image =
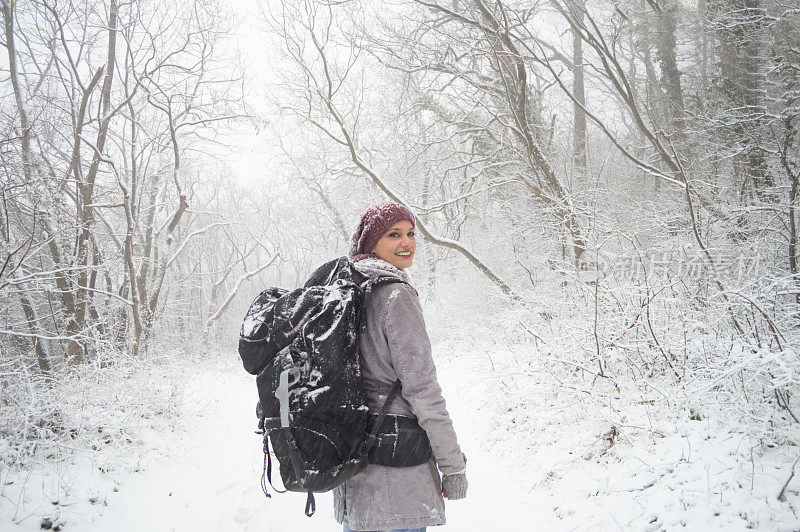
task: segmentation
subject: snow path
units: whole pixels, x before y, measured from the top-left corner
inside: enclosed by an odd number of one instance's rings
[[[222,371],[204,374],[189,387],[184,414],[185,432],[172,442],[173,448],[168,459],[151,464],[146,471],[128,478],[121,490],[125,495],[113,499],[104,514],[84,528],[70,526],[70,530],[100,530],[133,531],[143,530],[174,531],[266,531],[282,532],[293,530],[323,531],[332,529],[332,501],[329,493],[317,496],[317,514],[311,520],[303,514],[305,496],[298,494],[274,494],[272,499],[265,498],[259,486],[263,456],[260,436],[253,433],[256,427],[255,408],[256,397],[254,377],[247,375],[235,358]]]
[[[151,461],[143,471],[124,478],[119,493],[107,494],[106,506],[92,523],[67,522],[66,531],[103,530],[126,531],[151,530],[198,531],[330,531],[341,530],[333,517],[331,494],[317,495],[317,513],[309,519],[303,513],[305,496],[301,494],[273,494],[273,499],[265,499],[259,487],[262,459],[259,436],[254,434],[255,422],[254,407],[256,398],[254,378],[246,374],[235,360],[221,371],[202,375],[190,387],[185,400],[183,428],[170,443],[169,456]],[[481,450],[476,434],[470,430],[474,409],[470,402],[456,393],[463,377],[475,368],[463,367],[456,373],[440,367],[440,377],[463,448],[468,457],[470,488],[467,500],[447,503],[448,524],[435,530],[467,531],[472,530],[525,530],[525,494],[511,476],[498,469],[491,457]]]
[[[559,387],[546,380],[562,374],[544,372],[548,362],[533,347],[504,345],[465,331],[433,327],[433,331],[448,334],[433,339],[438,375],[462,447],[467,456],[470,486],[467,500],[447,502],[447,525],[429,531],[638,530],[800,530],[800,519],[793,508],[800,507],[800,491],[794,481],[786,490],[787,503],[775,497],[787,479],[796,456],[791,448],[768,450],[755,456],[749,451],[758,445],[716,416],[694,421],[680,402],[668,411],[624,388],[621,393],[595,387],[592,394],[585,394],[577,377]],[[66,452],[63,460],[16,474],[0,474],[0,529],[37,531],[42,517],[48,517],[65,531],[337,531],[330,494],[318,494],[316,516],[304,516],[304,494],[276,494],[266,500],[260,489],[262,456],[260,436],[255,435],[255,379],[244,372],[237,357],[232,353],[198,362],[194,373],[175,378],[167,372],[159,377],[138,376],[131,384],[150,394],[169,389],[172,382],[184,392],[175,398],[177,417],[165,428],[167,417],[152,425],[130,417],[138,440],[126,446],[110,445],[91,451]],[[609,443],[603,438],[612,426],[619,434]]]

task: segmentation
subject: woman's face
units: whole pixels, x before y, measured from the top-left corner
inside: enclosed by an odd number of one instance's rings
[[[412,223],[406,220],[402,220],[394,225],[387,231],[382,236],[372,251],[380,258],[388,262],[398,268],[403,269],[411,266],[416,248],[416,243],[415,234]]]

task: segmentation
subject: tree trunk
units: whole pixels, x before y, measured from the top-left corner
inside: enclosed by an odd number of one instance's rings
[[[697,52],[699,56],[700,77],[701,89],[700,94],[703,95],[707,90],[709,86],[709,42],[710,38],[704,26],[707,22],[707,11],[706,0],[698,0],[697,5],[698,14],[700,18],[700,22],[697,34]]]
[[[513,89],[509,91],[509,103],[516,127],[516,131],[524,145],[528,163],[533,173],[543,177],[546,190],[528,176],[521,176],[521,182],[550,207],[566,228],[572,244],[573,258],[576,262],[586,246],[582,228],[578,217],[573,208],[570,196],[558,178],[553,167],[537,141],[533,125],[530,121],[527,105],[529,94],[526,65],[522,56],[504,27],[481,0],[474,0],[480,14],[495,34],[503,48],[503,56],[508,58],[509,66],[508,71],[499,73]]]
[[[26,103],[19,81],[19,76],[16,58],[15,40],[13,26],[13,13],[11,0],[2,0],[2,8],[4,23],[4,27],[9,64],[10,78],[18,111],[20,118],[23,170],[27,183],[31,182],[31,154],[30,146],[31,128],[28,116]]]
[[[719,94],[726,101],[729,112],[731,141],[742,149],[740,159],[744,172],[741,188],[744,197],[749,189],[759,195],[774,184],[767,166],[766,154],[762,146],[766,141],[766,122],[767,112],[765,97],[767,83],[765,69],[768,62],[764,48],[765,38],[763,30],[767,15],[759,0],[708,0],[709,11],[714,21],[718,41],[719,69],[718,78]]]
[[[91,205],[94,197],[94,189],[102,154],[104,151],[111,119],[110,110],[111,91],[113,82],[115,65],[117,28],[117,0],[110,0],[108,34],[109,35],[105,73],[101,94],[100,117],[93,158],[84,181],[79,181],[80,227],[76,248],[76,265],[78,272],[75,315],[67,329],[74,336],[84,333],[87,328],[87,314],[92,294],[88,289],[90,267],[89,258],[90,230],[94,220],[94,210]],[[81,363],[85,349],[75,340],[68,344],[68,353],[71,364]]]
[[[664,90],[664,101],[662,105],[666,130],[670,134],[679,140],[684,138],[684,103],[680,72],[677,65],[676,52],[677,4],[676,0],[647,0],[656,12],[657,27],[655,43],[656,47],[656,55],[661,68],[661,84]]]
[[[39,327],[39,321],[38,314],[34,305],[28,296],[28,293],[20,286],[18,292],[21,306],[25,315],[27,327],[34,345],[38,367],[43,372],[48,374],[51,370],[51,358],[49,350],[45,340],[41,338]]]
[[[581,173],[585,173],[587,162],[587,122],[584,109],[586,105],[585,90],[585,74],[583,60],[583,40],[579,30],[573,25],[571,31],[572,35],[573,93],[575,100],[573,104],[573,163]],[[569,6],[575,20],[582,25],[584,21],[585,0],[571,0]]]
[[[798,265],[798,246],[796,202],[798,198],[798,189],[800,185],[800,176],[797,168],[790,159],[789,153],[794,147],[797,131],[793,121],[794,117],[789,116],[784,121],[786,131],[781,152],[781,163],[790,180],[789,201],[788,205],[789,231],[788,259],[790,272],[797,290],[795,294],[795,302],[800,304],[800,269]]]

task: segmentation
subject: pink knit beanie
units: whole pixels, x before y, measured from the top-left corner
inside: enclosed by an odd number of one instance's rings
[[[364,212],[352,236],[349,254],[349,258],[355,262],[373,256],[371,252],[384,233],[399,221],[408,220],[415,228],[415,220],[413,215],[407,207],[396,203],[386,202],[371,207]]]

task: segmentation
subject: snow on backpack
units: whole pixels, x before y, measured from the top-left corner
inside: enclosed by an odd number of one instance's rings
[[[269,443],[278,461],[283,486],[290,491],[308,492],[305,514],[311,516],[315,512],[314,492],[325,492],[337,486],[365,468],[374,452],[388,408],[400,388],[399,380],[392,387],[379,415],[369,416],[359,360],[359,335],[365,326],[365,313],[372,288],[379,284],[404,281],[392,276],[370,278],[356,270],[348,259],[343,257],[320,266],[302,287],[292,291],[274,287],[263,291],[251,305],[244,320],[239,341],[239,353],[245,369],[257,376],[259,429],[264,433],[264,468],[261,484],[266,497],[270,497],[266,482],[272,483]]]

